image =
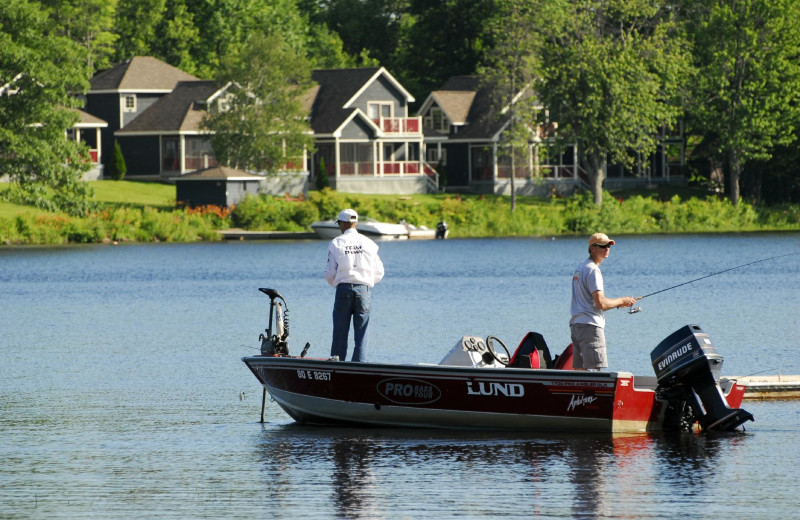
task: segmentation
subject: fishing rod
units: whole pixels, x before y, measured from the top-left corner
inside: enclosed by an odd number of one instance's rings
[[[751,262],[733,267],[713,273],[685,282],[663,289],[654,292],[643,296],[637,297],[635,301],[639,301],[645,298],[682,286],[707,278],[751,265],[771,260],[778,258],[800,254],[800,252],[794,252],[761,259]],[[643,311],[641,307],[633,307],[628,311],[629,315]]]

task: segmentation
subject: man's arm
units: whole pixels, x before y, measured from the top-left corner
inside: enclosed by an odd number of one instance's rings
[[[599,290],[592,293],[595,306],[602,311],[623,307],[632,307],[637,301],[635,297],[628,296],[616,298],[607,298],[602,290]]]

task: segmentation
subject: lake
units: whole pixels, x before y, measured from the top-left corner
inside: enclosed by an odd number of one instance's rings
[[[292,353],[311,342],[310,356],[329,354],[333,292],[323,278],[327,241],[295,241],[0,248],[0,518],[531,518],[673,518],[678,517],[794,518],[800,506],[795,475],[800,464],[800,401],[747,401],[742,405],[757,419],[735,434],[588,435],[305,427],[297,425],[274,403],[267,402],[265,424],[260,424],[261,388],[240,358],[259,351],[258,335],[266,327],[269,299],[256,289],[270,286],[288,301]],[[652,375],[649,352],[662,339],[685,324],[700,324],[724,358],[723,375],[800,374],[800,233],[619,237],[603,267],[607,296],[642,295],[669,289],[641,300],[642,313],[606,312],[610,369]],[[382,242],[380,252],[388,274],[374,290],[368,360],[395,363],[437,363],[462,335],[497,336],[513,350],[528,330],[542,333],[554,354],[569,344],[570,279],[575,266],[587,255],[586,238]]]

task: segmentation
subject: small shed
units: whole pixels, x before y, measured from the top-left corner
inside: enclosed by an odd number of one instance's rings
[[[176,203],[189,207],[212,205],[227,207],[234,205],[241,200],[248,194],[257,194],[263,177],[259,175],[223,166],[215,166],[184,175],[175,179],[176,187]]]

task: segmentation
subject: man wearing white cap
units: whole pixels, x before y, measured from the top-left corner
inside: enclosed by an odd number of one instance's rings
[[[325,277],[328,283],[336,288],[336,292],[333,313],[333,334],[331,350],[331,357],[338,356],[338,359],[344,361],[347,355],[347,344],[352,317],[355,344],[352,361],[364,362],[366,358],[367,334],[371,304],[371,288],[384,277],[384,267],[378,253],[378,246],[369,238],[357,232],[358,214],[352,209],[343,209],[338,216],[338,224],[342,234],[332,240],[329,246]]]
[[[605,321],[604,310],[622,307],[630,307],[635,304],[637,298],[631,297],[609,298],[605,296],[603,278],[599,266],[610,255],[610,247],[616,243],[603,233],[595,233],[589,239],[589,258],[579,265],[573,275],[572,282],[572,292],[570,329],[573,346],[573,368],[577,370],[598,370],[608,366],[604,330]]]

